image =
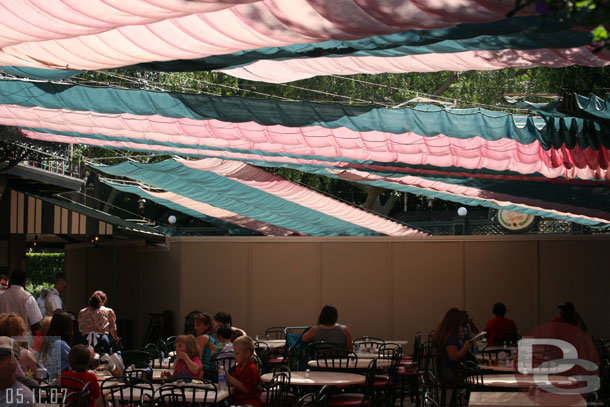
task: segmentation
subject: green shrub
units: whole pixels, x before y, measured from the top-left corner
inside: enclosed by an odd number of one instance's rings
[[[65,257],[63,253],[26,253],[26,269],[28,273],[28,285],[37,286],[52,286],[57,278],[64,274],[64,259]]]

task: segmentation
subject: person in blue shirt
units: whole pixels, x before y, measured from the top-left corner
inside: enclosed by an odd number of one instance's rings
[[[456,379],[454,369],[459,361],[466,361],[466,356],[472,345],[471,341],[462,342],[459,338],[462,315],[457,308],[450,308],[447,312],[439,324],[432,339],[433,345],[435,346],[437,354],[437,364],[440,381],[445,384],[456,384]]]
[[[72,317],[69,313],[62,311],[56,311],[53,315],[49,329],[41,347],[40,358],[44,367],[47,369],[51,380],[60,376],[64,371],[69,369],[68,356],[71,348],[73,335],[73,322]]]

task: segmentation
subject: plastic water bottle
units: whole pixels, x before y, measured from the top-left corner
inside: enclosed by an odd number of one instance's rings
[[[310,369],[306,369],[305,374],[305,378],[309,378],[310,377],[310,373],[311,373]]]
[[[227,389],[227,377],[224,368],[220,367],[219,366],[218,373],[218,390],[221,391],[226,391]]]

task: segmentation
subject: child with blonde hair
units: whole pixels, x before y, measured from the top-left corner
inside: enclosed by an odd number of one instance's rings
[[[179,335],[175,341],[175,346],[176,358],[174,362],[174,367],[173,372],[165,371],[161,374],[163,378],[181,378],[186,379],[201,378],[202,374],[202,366],[196,339],[193,335]]]
[[[227,373],[227,382],[233,387],[232,396],[232,400],[235,405],[242,406],[251,406],[256,407],[262,405],[261,394],[261,384],[260,373],[252,360],[252,356],[254,352],[254,343],[251,337],[245,336],[239,336],[233,343],[234,355],[237,365],[233,374]]]

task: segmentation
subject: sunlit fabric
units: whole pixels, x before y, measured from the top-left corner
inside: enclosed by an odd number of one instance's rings
[[[528,109],[544,116],[576,117],[597,122],[606,126],[610,126],[610,94],[607,94],[605,98],[601,98],[595,95],[588,97],[572,93],[567,93],[559,100],[544,104],[540,103],[519,102],[514,104],[520,107]]]
[[[239,214],[196,201],[170,192],[162,191],[155,191],[132,185],[126,185],[114,182],[103,181],[112,187],[127,193],[132,193],[174,210],[204,221],[226,230],[232,235],[254,235],[258,234],[276,236],[286,236],[298,234],[296,232],[288,230],[253,219],[239,215]]]
[[[565,49],[545,49],[521,50],[515,49],[466,51],[451,53],[433,53],[392,57],[362,56],[330,57],[284,60],[262,60],[244,66],[219,70],[222,72],[242,79],[274,83],[282,83],[305,79],[321,75],[343,75],[442,71],[493,70],[507,68],[531,68],[541,66],[560,68],[575,65],[594,67],[610,66],[610,53],[594,53],[592,47],[584,46]]]
[[[303,234],[322,236],[341,235],[382,235],[401,236],[422,235],[419,231],[351,206],[280,178],[263,170],[243,163],[213,159],[194,161],[176,159],[154,164],[141,164],[128,162],[111,167],[96,166],[95,168],[109,174],[127,177],[162,189],[174,195],[157,195],[158,198],[170,200],[179,205],[198,211],[201,207],[210,206],[227,210],[233,213]],[[229,218],[225,217],[220,219],[233,223]],[[256,231],[265,233],[259,226]],[[240,226],[251,228],[241,222]]]
[[[327,57],[396,57],[439,53],[452,55],[465,51],[502,50],[507,49],[526,50],[549,49],[564,49],[590,45],[594,42],[592,34],[586,30],[576,29],[565,23],[560,23],[550,19],[542,19],[537,16],[515,17],[487,23],[466,23],[455,26],[433,30],[412,30],[394,34],[380,35],[349,41],[330,40],[317,43],[298,44],[281,47],[266,47],[221,55],[212,55],[205,58],[164,61],[156,61],[124,67],[128,69],[163,71],[194,71],[220,69],[228,69],[240,67],[262,60],[273,61]],[[54,79],[73,76],[84,71],[57,70],[13,67],[0,67],[3,70],[14,75],[38,79]]]

